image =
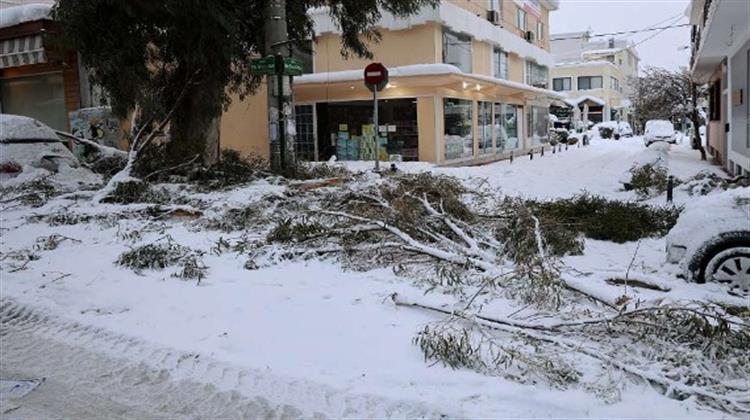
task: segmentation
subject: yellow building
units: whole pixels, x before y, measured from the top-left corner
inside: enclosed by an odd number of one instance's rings
[[[385,151],[381,151],[382,160],[397,156],[405,160],[418,160],[446,164],[464,164],[495,160],[542,145],[548,140],[548,111],[550,102],[564,96],[550,90],[548,69],[553,62],[549,49],[548,30],[549,12],[558,8],[557,0],[455,0],[424,9],[409,18],[401,19],[385,13],[378,25],[383,40],[369,46],[375,59],[389,68],[390,83],[379,95],[379,132]],[[326,160],[334,155],[343,160],[371,158],[374,141],[372,121],[372,93],[363,85],[363,69],[371,60],[342,57],[340,32],[324,8],[311,10],[316,36],[313,42],[309,73],[294,78],[293,87],[297,127],[296,154],[303,159]],[[266,157],[269,153],[265,90],[243,101],[236,100],[222,117],[221,146]]]
[[[627,41],[618,39],[592,40],[588,32],[552,34],[551,49],[556,64],[551,68],[552,86],[553,90],[564,93],[568,104],[583,110],[584,105],[588,105],[590,122],[599,122],[619,119],[627,122],[632,112],[631,103],[628,99],[631,89],[630,81],[638,75],[639,58],[636,51]]]

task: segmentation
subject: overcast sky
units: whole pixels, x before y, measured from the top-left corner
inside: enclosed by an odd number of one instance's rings
[[[594,33],[605,33],[630,30],[636,30],[654,26],[659,27],[689,22],[684,13],[690,0],[561,0],[559,9],[550,13],[550,28],[552,33],[583,31],[589,29]],[[667,68],[673,70],[688,65],[690,49],[677,50],[681,47],[689,45],[690,27],[667,29],[636,47],[641,59],[641,68],[647,65]],[[620,36],[637,43],[659,31],[653,31],[629,35]]]

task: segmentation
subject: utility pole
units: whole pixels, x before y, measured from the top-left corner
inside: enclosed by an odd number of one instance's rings
[[[291,76],[286,76],[282,74],[267,75],[268,107],[268,121],[269,139],[271,151],[271,167],[278,171],[285,171],[294,166],[295,156],[295,129],[294,108],[292,100]],[[285,50],[289,52],[286,13],[286,0],[269,0],[267,11],[268,16],[265,33],[265,40],[267,53],[272,55],[278,60],[283,60]]]

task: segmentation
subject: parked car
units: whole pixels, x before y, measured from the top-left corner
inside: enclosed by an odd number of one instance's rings
[[[750,186],[734,189],[700,198],[686,207],[667,236],[667,262],[679,265],[681,274],[686,280],[698,283],[714,282],[724,285],[731,294],[742,296],[750,296]]]
[[[670,121],[664,120],[648,120],[645,126],[644,135],[644,144],[648,146],[653,143],[660,141],[675,144],[677,140],[675,134],[675,130],[673,125]]]
[[[621,136],[626,137],[633,137],[633,130],[631,126],[628,122],[622,122],[622,121],[618,123],[618,130]]]
[[[5,177],[18,175],[27,168],[41,168],[56,173],[65,167],[70,168],[77,168],[81,165],[77,159],[56,134],[54,130],[42,123],[32,118],[8,114],[0,114],[0,171]]]

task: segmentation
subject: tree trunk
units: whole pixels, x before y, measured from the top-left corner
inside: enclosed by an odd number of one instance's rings
[[[167,146],[167,160],[173,164],[191,159],[196,155],[200,155],[204,163],[210,164],[217,161],[219,153],[219,129],[222,110],[222,101],[223,85],[210,80],[202,80],[189,88],[186,95],[178,106],[170,125],[170,140]]]
[[[700,124],[698,112],[697,96],[697,88],[695,84],[696,83],[690,82],[692,101],[692,106],[691,119],[694,126],[692,143],[693,149],[699,150],[701,155],[701,160],[706,160],[706,153],[704,148],[702,139],[700,135]]]

